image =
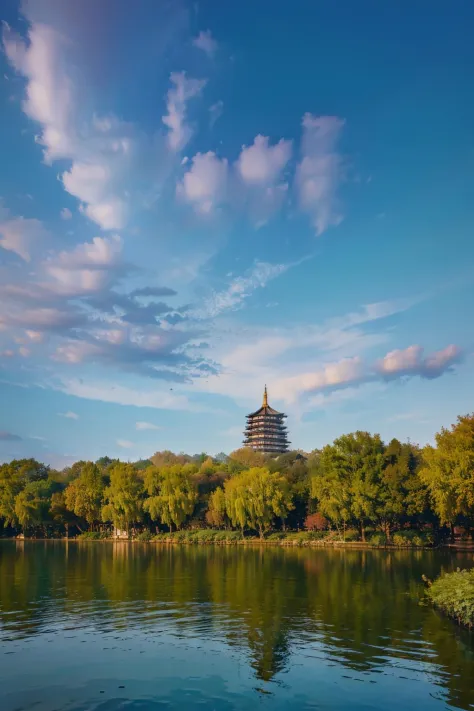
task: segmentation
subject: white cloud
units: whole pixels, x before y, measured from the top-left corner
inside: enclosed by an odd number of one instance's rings
[[[60,213],[60,215],[61,219],[66,220],[70,220],[72,217],[72,212],[67,208],[63,208]]]
[[[335,363],[329,363],[325,365],[320,369],[313,372],[308,372],[282,379],[278,381],[272,386],[272,390],[277,398],[281,398],[287,402],[293,403],[297,401],[300,395],[307,392],[315,392],[321,390],[325,390],[346,384],[353,384],[364,379],[364,366],[360,357],[354,357],[352,358],[347,358]]]
[[[137,431],[152,430],[158,430],[163,429],[159,426],[145,421],[138,421],[135,426]]]
[[[302,158],[297,168],[295,180],[301,209],[309,214],[316,231],[316,235],[320,235],[330,227],[339,225],[343,217],[338,205],[337,190],[343,178],[343,166],[342,159],[336,149],[340,134],[344,125],[344,121],[337,117],[325,116],[316,117],[308,113],[302,118],[303,132],[301,150]]]
[[[186,122],[187,107],[187,103],[190,99],[199,95],[206,84],[206,80],[191,79],[186,76],[185,72],[173,72],[170,77],[173,87],[168,91],[167,98],[167,114],[162,117],[162,121],[169,128],[168,139],[169,148],[173,151],[180,151],[189,141],[193,133],[192,127]]]
[[[70,411],[68,411],[64,413],[59,413],[58,412],[59,416],[69,419],[77,420],[79,419],[79,415],[77,413]]]
[[[28,31],[28,45],[14,32],[8,26],[4,26],[4,47],[6,55],[13,67],[27,79],[26,98],[23,103],[24,111],[29,117],[42,125],[42,133],[38,140],[45,148],[45,157],[48,162],[69,156],[74,139],[70,131],[73,104],[71,83],[64,71],[62,51],[65,41],[55,30],[45,25],[33,24]]]
[[[227,160],[218,158],[215,153],[209,152],[204,154],[198,153],[193,157],[191,166],[185,174],[181,183],[177,187],[177,195],[192,205],[197,212],[208,214],[224,200],[226,195],[228,168]]]
[[[22,217],[14,218],[9,218],[7,211],[0,212],[0,246],[4,249],[15,253],[28,263],[31,260],[32,252],[42,248],[48,237],[48,233],[39,220],[35,219],[26,219]]]
[[[455,345],[451,344],[445,348],[425,358],[423,356],[424,349],[418,345],[413,345],[404,349],[391,351],[377,364],[376,368],[379,373],[387,377],[399,377],[405,375],[418,375],[425,378],[435,378],[451,368],[460,361],[462,354],[461,349]]]
[[[208,56],[212,57],[215,53],[218,47],[217,41],[213,38],[210,29],[205,31],[201,31],[197,37],[193,39],[193,45],[199,49],[205,52]]]
[[[119,447],[124,448],[132,448],[134,445],[134,443],[130,441],[121,439],[117,439],[116,442]]]
[[[290,159],[292,151],[292,145],[291,141],[281,140],[273,146],[269,145],[269,138],[261,135],[257,135],[252,146],[243,146],[237,162],[237,166],[240,176],[244,182],[254,185],[267,185],[274,184],[280,176],[284,168]]]
[[[45,161],[49,164],[58,160],[71,160],[71,167],[60,176],[64,188],[80,201],[80,208],[86,216],[105,230],[120,229],[125,226],[130,210],[130,202],[137,194],[143,201],[142,186],[147,178],[156,191],[156,185],[170,169],[164,157],[164,137],[161,141],[155,136],[150,139],[138,132],[136,128],[112,116],[103,117],[94,115],[89,120],[80,113],[83,105],[67,73],[70,43],[53,29],[44,25],[34,23],[29,26],[27,42],[7,27],[4,31],[3,43],[7,57],[16,71],[26,78],[26,97],[23,108],[27,116],[40,124],[41,131],[36,140],[43,146]],[[63,210],[62,217],[66,218],[67,213]],[[193,91],[190,87],[185,95]],[[140,180],[135,179],[138,172]]]

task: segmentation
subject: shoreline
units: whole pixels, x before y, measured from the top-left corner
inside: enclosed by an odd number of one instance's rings
[[[98,543],[103,544],[134,544],[168,546],[237,546],[295,548],[342,548],[356,550],[398,550],[416,551],[443,550],[451,550],[455,552],[474,552],[474,543],[447,544],[418,546],[414,545],[405,546],[392,544],[373,544],[369,542],[355,541],[323,541],[273,540],[249,539],[216,541],[176,540],[170,539],[142,541],[136,538],[132,539],[118,538],[88,539],[72,538],[62,537],[64,538],[0,538],[0,542],[7,541],[18,543],[30,542],[45,543],[56,542],[82,544]]]

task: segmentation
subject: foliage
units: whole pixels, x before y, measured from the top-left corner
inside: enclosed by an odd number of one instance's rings
[[[0,466],[0,518],[4,520],[5,524],[14,526],[19,523],[16,507],[16,499],[28,484],[38,481],[43,481],[48,478],[49,468],[33,459],[24,459],[20,460],[13,460]]]
[[[28,482],[24,488],[20,491],[15,500],[15,518],[25,531],[32,527],[46,524],[49,517],[50,501],[54,485],[51,480],[34,480]]]
[[[206,513],[206,522],[211,526],[219,528],[223,526],[226,520],[226,499],[224,491],[222,487],[218,487],[210,496],[208,509]]]
[[[433,544],[433,535],[431,531],[409,530],[401,530],[393,534],[392,543],[397,546],[404,547],[408,547],[412,546],[417,547],[425,547]]]
[[[90,526],[100,519],[101,510],[104,492],[104,481],[102,473],[98,465],[91,462],[82,462],[79,470],[78,475],[68,486],[65,491],[65,502],[68,509],[73,512],[79,517],[84,519]]]
[[[450,526],[452,535],[461,530],[468,539],[474,527],[474,415],[460,417],[455,425],[438,433],[435,447],[420,448],[410,442],[402,443],[394,438],[386,445],[378,435],[360,431],[344,435],[322,449],[306,454],[297,450],[271,457],[244,447],[228,456],[221,454],[214,458],[204,453],[191,455],[159,451],[151,458],[125,464],[106,456],[94,462],[79,461],[57,473],[33,459],[14,460],[0,466],[0,529],[3,535],[14,535],[21,529],[29,535],[57,535],[65,530],[73,535],[85,529],[97,530],[103,520],[125,530],[142,521],[149,530],[190,528],[194,530],[213,529],[215,533],[232,528],[240,531],[237,536],[254,534],[290,543],[324,538],[324,542],[366,539],[373,545],[419,546],[444,540]]]
[[[292,506],[292,497],[286,480],[277,473],[271,473],[264,467],[254,467],[226,481],[225,490],[226,512],[232,523],[242,529],[249,527],[258,530],[261,538],[267,530],[269,530],[275,517],[284,519]]]
[[[427,596],[435,606],[439,608],[449,616],[455,619],[458,623],[472,628],[474,625],[474,569],[462,571],[458,569],[458,571],[443,575],[433,582],[431,586],[427,588]]]
[[[150,531],[146,530],[143,531],[142,531],[136,536],[136,540],[142,542],[150,542],[153,538],[153,536]]]
[[[308,515],[305,519],[304,526],[306,530],[311,531],[321,531],[325,530],[329,528],[329,523],[328,519],[323,516],[320,512],[316,512]]]
[[[112,522],[115,527],[123,529],[129,532],[130,525],[142,519],[143,499],[143,483],[132,464],[119,463],[114,466],[110,473],[110,484],[104,491],[105,504],[102,508],[102,518],[104,522]]]
[[[433,508],[442,524],[447,523],[453,525],[460,516],[474,517],[474,415],[459,416],[456,424],[449,429],[442,428],[441,432],[436,435],[436,447],[427,446],[423,452],[423,465],[420,472],[420,478],[428,488]]]
[[[265,456],[261,452],[255,451],[249,447],[242,447],[232,452],[229,456],[230,460],[240,465],[241,469],[248,469],[254,467],[262,467],[265,463]]]
[[[102,540],[110,538],[111,536],[110,532],[106,531],[87,531],[83,532],[77,536],[77,540],[82,540],[86,541],[91,540]]]
[[[182,467],[176,466],[160,468],[152,467],[148,468],[145,473],[145,488],[149,496],[144,503],[145,510],[149,513],[152,520],[158,521],[170,527],[180,528],[188,516],[192,515],[197,499],[197,490],[189,474]]]

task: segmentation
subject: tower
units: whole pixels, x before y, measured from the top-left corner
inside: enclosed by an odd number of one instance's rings
[[[287,429],[284,423],[285,414],[277,411],[269,406],[267,388],[265,384],[262,407],[247,416],[247,422],[244,434],[244,445],[265,453],[282,453],[288,451],[289,445],[287,434]]]

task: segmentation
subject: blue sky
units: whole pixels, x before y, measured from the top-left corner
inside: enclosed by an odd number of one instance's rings
[[[81,3],[41,0],[20,3],[4,1],[0,77],[0,460],[30,455],[57,466],[106,454],[132,460],[165,448],[177,451],[230,451],[240,445],[246,413],[258,407],[266,382],[271,404],[287,413],[292,446],[309,451],[346,432],[361,428],[425,444],[459,415],[473,410],[474,196],[473,4],[459,1],[340,0],[240,3],[102,0]]]

